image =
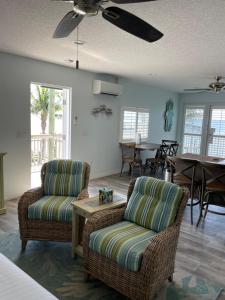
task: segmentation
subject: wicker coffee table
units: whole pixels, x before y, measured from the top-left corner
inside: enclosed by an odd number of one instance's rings
[[[99,205],[99,197],[97,196],[85,199],[79,201],[75,201],[72,203],[73,207],[72,231],[72,256],[75,257],[76,255],[83,256],[83,249],[82,245],[79,244],[79,216],[81,216],[87,219],[91,217],[94,213],[105,210],[110,209],[118,208],[124,206],[127,202],[126,197],[118,194],[113,195],[113,202]]]

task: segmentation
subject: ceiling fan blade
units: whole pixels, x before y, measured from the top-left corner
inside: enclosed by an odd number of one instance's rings
[[[200,89],[197,88],[195,89],[184,89],[185,92],[200,92],[198,93],[203,92],[212,91],[212,89],[202,89],[198,88]]]
[[[82,15],[77,14],[73,11],[68,12],[59,23],[53,35],[53,38],[63,38],[68,36],[79,24],[82,20],[84,16]]]
[[[133,3],[148,2],[153,1],[157,1],[155,0],[111,0],[111,2],[118,4],[122,4]]]
[[[50,0],[53,2],[61,2],[70,3],[74,3],[74,0]]]
[[[163,34],[155,28],[143,20],[136,16],[118,7],[107,7],[103,12],[102,14],[105,19],[121,29],[126,31],[129,33],[149,42],[154,42],[158,40],[163,37]]]
[[[184,91],[202,91],[202,90],[206,91],[210,91],[213,89],[207,88],[195,88],[193,89],[184,89]]]

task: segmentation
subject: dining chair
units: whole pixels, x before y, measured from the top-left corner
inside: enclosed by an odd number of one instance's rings
[[[162,142],[162,144],[168,145],[177,143],[177,140],[173,140],[163,139]]]
[[[204,207],[205,209],[204,218],[204,220],[206,216],[208,212],[209,212],[220,215],[225,215],[225,213],[219,212],[213,210],[209,210],[209,205],[213,205],[221,207],[225,207],[225,165],[221,165],[216,163],[208,162],[201,162],[200,164],[202,172],[202,188],[201,195],[202,193],[199,218],[197,223],[197,227],[202,219]]]
[[[179,144],[176,140],[169,140],[163,139],[162,141],[162,145],[166,145],[169,146],[169,150],[168,153],[169,151],[168,155],[171,156],[176,156],[177,152],[178,152]]]
[[[140,157],[136,155],[136,151],[135,146],[137,145],[133,142],[129,143],[120,143],[122,156],[122,162],[120,176],[122,176],[124,165],[127,164],[129,165],[129,173],[133,178],[133,171],[136,167],[137,168],[140,170],[140,174],[141,176],[143,172],[142,161]]]
[[[190,204],[187,204],[187,206],[190,206],[191,222],[192,225],[193,223],[193,207],[199,204],[200,204],[200,191],[199,193],[199,199],[194,204],[194,197],[196,190],[200,190],[201,184],[201,175],[199,171],[199,168],[197,168],[198,162],[195,160],[188,159],[184,159],[173,156],[167,156],[167,161],[170,167],[170,178],[171,182],[177,184],[177,185],[187,187],[190,193]]]
[[[144,172],[149,168],[156,174],[158,171],[161,166],[161,168],[163,172],[166,160],[167,154],[168,156],[169,146],[167,145],[160,145],[160,147],[161,148],[157,149],[156,154],[154,158],[146,158],[145,164],[144,167]]]

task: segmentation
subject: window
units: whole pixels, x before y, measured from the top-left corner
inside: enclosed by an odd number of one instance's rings
[[[204,108],[198,107],[187,107],[185,111],[184,131],[183,140],[183,153],[187,153],[200,154],[201,152],[202,135],[203,125],[204,112]]]
[[[137,132],[141,134],[141,139],[143,140],[147,140],[149,136],[149,120],[150,114],[149,110],[145,109],[137,108],[126,108],[126,107],[121,109],[121,121],[120,140],[123,141],[128,141],[135,140]]]
[[[208,145],[208,155],[213,156],[225,158],[225,107],[211,107],[210,112],[210,120],[209,124],[207,141]]]

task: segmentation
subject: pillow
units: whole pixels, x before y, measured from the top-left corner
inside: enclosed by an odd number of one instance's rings
[[[131,196],[124,214],[124,219],[135,223],[139,225],[157,232],[159,232],[165,229],[174,223],[182,197],[184,191],[180,187],[174,184],[161,180],[150,177],[143,176],[137,179]]]
[[[84,162],[68,160],[54,160],[47,163],[44,184],[44,195],[68,196],[73,197],[77,197],[83,188],[85,179],[85,164]]]

